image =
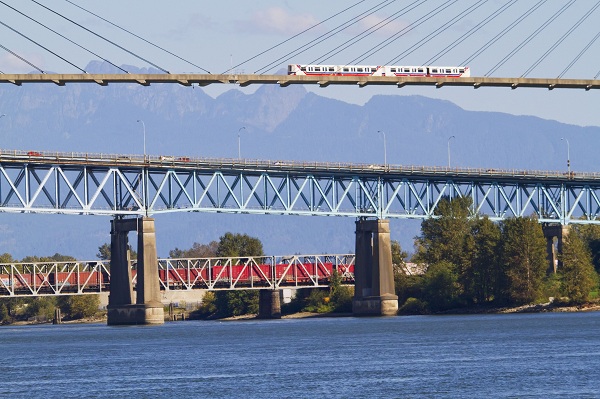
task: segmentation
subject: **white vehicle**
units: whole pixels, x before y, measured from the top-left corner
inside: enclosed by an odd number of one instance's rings
[[[288,75],[323,76],[400,76],[423,77],[450,77],[455,78],[466,77],[470,77],[470,68],[467,66],[382,66],[360,65],[314,65],[290,64],[288,67]]]

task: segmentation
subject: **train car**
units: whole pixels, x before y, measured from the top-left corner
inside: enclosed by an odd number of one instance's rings
[[[401,66],[397,65],[391,66],[348,65],[316,65],[290,64],[288,67],[288,75],[307,76],[397,76],[420,77],[450,77],[455,78],[466,77],[470,77],[470,68],[467,66]]]

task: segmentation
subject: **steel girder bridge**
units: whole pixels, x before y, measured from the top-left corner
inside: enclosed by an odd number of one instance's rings
[[[117,217],[158,215],[162,213],[191,212],[334,216],[387,219],[420,219],[434,217],[437,206],[443,198],[468,197],[472,198],[472,214],[488,215],[492,220],[533,215],[541,222],[566,224],[577,223],[600,223],[600,173],[587,173],[382,165],[230,159],[214,159],[165,156],[142,156],[2,150],[0,156],[0,212],[100,215]]]
[[[160,289],[165,291],[202,289],[207,290],[232,290],[328,287],[333,273],[337,272],[343,284],[353,284],[355,255],[351,254],[329,254],[327,255],[306,255],[206,258],[158,259],[158,268]],[[109,261],[76,261],[74,262],[45,262],[0,264],[0,296],[20,297],[95,294],[109,291],[111,275]],[[137,282],[136,261],[132,261],[132,280],[134,289]]]

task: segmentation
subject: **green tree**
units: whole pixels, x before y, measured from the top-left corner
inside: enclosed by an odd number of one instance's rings
[[[24,309],[23,317],[28,318],[36,317],[43,320],[52,320],[56,306],[56,298],[47,296],[43,296],[41,297],[37,297],[32,299]]]
[[[111,258],[111,247],[110,243],[105,243],[99,247],[98,248],[98,252],[95,256],[101,260],[105,260],[109,261]],[[133,249],[130,244],[129,246],[130,256],[131,259],[137,259],[137,252],[133,250]]]
[[[84,295],[61,296],[58,303],[65,316],[71,319],[80,319],[94,316],[98,311],[100,304],[100,299],[98,295],[88,294]]]
[[[501,271],[499,253],[501,241],[501,234],[500,227],[496,224],[490,221],[488,217],[483,217],[475,220],[471,228],[471,236],[474,242],[474,250],[471,258],[472,260],[472,294],[477,303],[481,304],[493,300],[497,284],[500,279]]]
[[[0,254],[0,263],[10,263],[14,262],[14,260],[10,254],[6,253],[2,254]]]
[[[590,252],[592,259],[593,266],[597,273],[600,273],[600,225],[584,224],[580,225],[579,224],[575,225],[571,225],[571,230],[574,230],[580,236],[587,246]]]
[[[246,234],[232,233],[228,232],[221,236],[217,247],[216,254],[217,257],[233,257],[256,256],[262,256],[264,255],[262,243],[258,238],[251,237]]]
[[[430,309],[434,311],[446,310],[455,305],[458,296],[457,283],[457,275],[454,273],[455,267],[452,263],[445,261],[430,264],[425,274],[423,284],[424,296]]]
[[[403,268],[403,267],[405,263],[405,259],[408,258],[408,253],[405,251],[403,251],[399,242],[395,240],[391,240],[391,244],[392,262],[393,266]]]
[[[597,279],[592,262],[591,255],[584,241],[579,235],[577,231],[573,231],[563,240],[562,254],[559,256],[562,261],[562,266],[559,270],[561,285],[561,293],[569,298],[570,302],[580,304],[586,301],[590,292],[596,283]]]
[[[504,220],[501,225],[502,233],[502,250],[503,286],[498,289],[500,298],[509,303],[518,305],[530,303],[538,299],[547,267],[546,252],[546,243],[541,226],[536,219],[529,217],[519,217]]]
[[[191,249],[183,250],[176,248],[173,250],[169,251],[169,258],[201,258],[216,257],[219,243],[216,241],[212,241],[208,244],[202,244],[195,242]]]

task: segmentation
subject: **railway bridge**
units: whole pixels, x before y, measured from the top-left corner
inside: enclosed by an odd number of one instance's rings
[[[556,227],[577,223],[600,224],[600,174],[592,173],[456,168],[415,166],[195,158],[183,156],[152,156],[0,150],[0,212],[102,215],[111,217],[111,293],[109,301],[109,324],[158,323],[163,321],[154,216],[171,212],[210,212],[215,213],[338,216],[356,218],[355,281],[354,314],[394,315],[398,305],[394,291],[391,258],[389,219],[421,219],[435,216],[436,207],[443,198],[468,197],[472,199],[472,214],[484,214],[495,220],[534,214],[546,226],[550,251],[554,237],[560,238],[564,229]],[[133,299],[131,270],[127,255],[129,231],[137,232],[138,263],[136,273],[137,296]],[[275,286],[268,286],[264,297],[278,298]]]

